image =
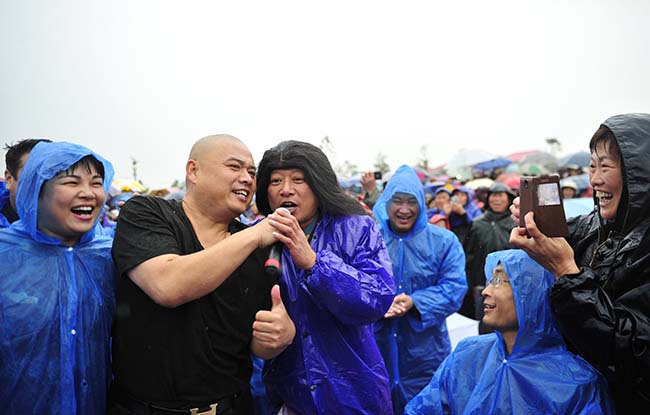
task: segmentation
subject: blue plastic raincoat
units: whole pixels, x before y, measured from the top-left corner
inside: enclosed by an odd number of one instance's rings
[[[0,211],[4,207],[6,203],[9,203],[10,193],[8,189],[6,189],[6,185],[4,181],[0,181]],[[0,212],[0,228],[4,228],[10,226],[10,223],[6,217]]]
[[[498,332],[463,339],[436,372],[429,385],[408,404],[405,414],[613,414],[613,408],[604,377],[584,360],[568,351],[555,325],[547,296],[555,278],[519,249],[494,252],[487,257],[485,271],[489,278],[499,262],[503,264],[512,287],[519,326],[518,334],[511,354],[507,355],[502,335]]]
[[[98,235],[96,226],[82,236],[74,247],[63,246],[58,239],[46,235],[37,229],[37,211],[39,194],[43,183],[85,156],[92,155],[102,163],[105,169],[104,188],[107,195],[113,174],[113,169],[110,163],[84,147],[68,143],[52,143],[40,143],[35,146],[22,171],[17,192],[17,207],[20,220],[0,231],[0,388],[0,412],[15,414],[38,413],[79,414],[96,414],[105,413],[110,374],[109,338],[114,307],[114,284],[113,267],[110,254],[111,239]]]
[[[461,245],[453,233],[427,222],[423,188],[413,169],[406,165],[399,168],[391,178],[373,210],[388,248],[397,285],[397,293],[405,293],[412,298],[415,307],[404,316],[382,320],[375,325],[377,342],[383,354],[391,380],[395,413],[401,413],[406,402],[427,385],[436,369],[452,349],[446,325],[446,318],[458,310],[467,289],[465,274],[465,256]],[[420,208],[417,220],[412,229],[407,234],[396,234],[390,229],[387,208],[396,191],[416,196]]]
[[[283,302],[296,327],[296,334],[292,344],[281,354],[267,363],[264,369],[264,377],[269,399],[276,413],[281,402],[298,414],[310,415],[355,414],[383,415],[392,413],[388,378],[383,360],[373,337],[372,323],[382,317],[392,303],[395,291],[389,256],[378,229],[371,217],[354,215],[337,217],[321,215],[309,243],[317,255],[316,263],[310,271],[301,270],[295,266],[287,249],[283,251],[280,283]]]

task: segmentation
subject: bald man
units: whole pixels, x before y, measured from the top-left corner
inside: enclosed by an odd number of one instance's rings
[[[254,161],[248,148],[240,140],[228,135],[202,137],[192,148],[186,166],[186,194],[181,202],[153,197],[133,197],[122,208],[116,230],[112,252],[118,274],[117,291],[117,310],[113,334],[113,362],[114,376],[111,413],[154,414],[205,413],[251,414],[252,410],[249,384],[252,368],[250,353],[265,359],[275,357],[291,343],[296,330],[282,303],[276,280],[264,274],[263,265],[269,251],[265,248],[276,241],[267,219],[249,228],[235,220],[248,206],[256,189]]]

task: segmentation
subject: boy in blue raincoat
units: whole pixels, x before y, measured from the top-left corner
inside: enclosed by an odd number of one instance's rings
[[[452,349],[446,325],[446,318],[458,310],[467,288],[465,274],[465,257],[461,244],[452,232],[427,222],[423,186],[411,167],[403,165],[394,173],[373,209],[391,258],[398,293],[384,319],[375,324],[375,335],[391,377],[392,397],[395,414],[401,414],[406,403],[426,385],[437,368]]]
[[[603,376],[584,360],[568,351],[551,315],[548,293],[554,281],[554,277],[520,249],[494,252],[487,257],[485,271],[487,278],[486,287],[483,291],[485,311],[483,321],[496,332],[463,339],[436,372],[428,386],[407,405],[405,414],[481,414],[492,413],[525,414],[611,414],[615,412]]]
[[[0,401],[4,413],[57,413],[66,414],[83,413],[92,414],[105,413],[108,387],[110,381],[109,342],[114,300],[113,267],[110,254],[111,240],[101,235],[96,225],[113,175],[111,163],[80,145],[59,142],[36,144],[21,173],[16,199],[19,220],[0,232],[0,384]]]
[[[395,294],[395,289],[388,252],[374,221],[365,214],[357,201],[344,194],[339,186],[334,172],[325,154],[317,147],[305,142],[285,141],[265,152],[258,169],[256,200],[260,213],[269,214],[269,224],[275,229],[274,236],[283,246],[280,283],[283,304],[295,324],[296,334],[292,344],[278,356],[268,361],[264,370],[264,380],[274,414],[282,407],[285,412],[301,415],[338,415],[353,414],[386,415],[392,413],[386,368],[373,336],[372,323],[381,318],[389,307]]]

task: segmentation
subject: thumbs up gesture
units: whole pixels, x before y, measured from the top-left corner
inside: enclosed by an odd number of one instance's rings
[[[270,311],[265,310],[261,310],[256,313],[255,320],[253,324],[253,340],[251,344],[251,350],[257,356],[264,359],[269,359],[278,355],[291,344],[295,335],[295,326],[288,314],[281,299],[279,286],[276,284],[271,289],[272,306]]]

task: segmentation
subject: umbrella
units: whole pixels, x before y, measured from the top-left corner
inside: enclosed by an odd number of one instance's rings
[[[505,172],[519,173],[523,175],[533,175],[552,174],[557,173],[559,166],[557,158],[549,153],[538,151],[527,155],[520,159],[521,160],[508,166]]]
[[[532,154],[537,153],[540,151],[538,150],[531,150],[527,151],[524,151],[513,153],[505,157],[515,163],[520,161],[525,157],[528,155]]]
[[[510,189],[518,189],[520,185],[520,175],[516,173],[501,173],[496,179],[496,181],[506,184]]]
[[[588,173],[579,175],[569,176],[564,178],[560,180],[560,187],[567,181],[572,181],[576,184],[578,193],[580,193],[588,189],[590,186],[589,176]]]
[[[480,179],[475,179],[467,182],[464,186],[470,189],[475,190],[482,187],[489,188],[494,182],[492,179],[488,178],[478,178]]]
[[[490,160],[478,163],[473,166],[476,169],[485,171],[486,170],[491,170],[507,166],[513,162],[507,158],[501,157],[497,157],[497,158]]]
[[[411,166],[411,167],[415,172],[418,177],[421,181],[424,181],[429,178],[431,173],[425,168],[418,166]]]
[[[146,191],[146,187],[139,182],[135,180],[127,179],[118,179],[120,178],[112,180],[110,192],[112,195],[124,192],[135,192],[142,193]]]
[[[471,168],[476,164],[496,159],[497,156],[489,152],[481,150],[471,150],[461,149],[448,160],[446,167],[446,172],[449,176],[456,177],[471,177]]]
[[[591,154],[586,151],[580,151],[568,155],[564,157],[559,160],[559,167],[569,167],[576,166],[580,168],[589,166],[591,158]]]

